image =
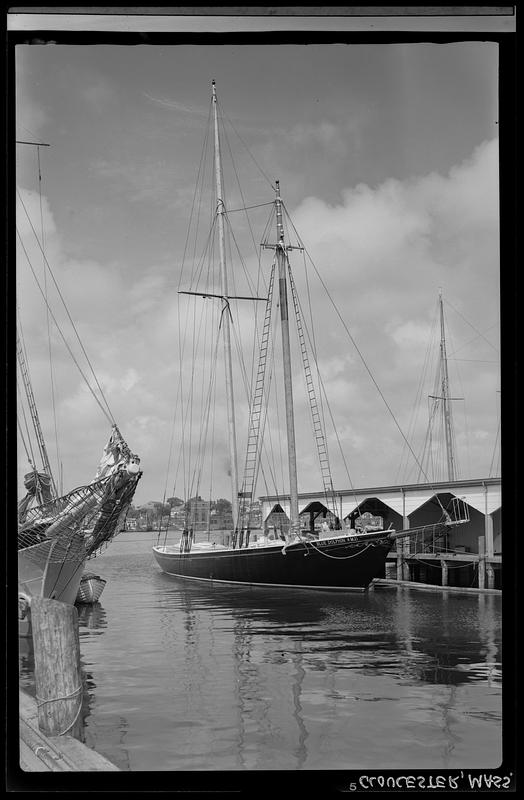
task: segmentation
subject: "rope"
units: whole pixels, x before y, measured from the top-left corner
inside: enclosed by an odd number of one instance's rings
[[[51,275],[59,296],[64,306],[65,310],[90,369],[101,396],[109,413],[108,419],[114,424],[114,418],[110,409],[107,401],[86,352],[70,314],[62,294],[43,250],[37,234],[34,227],[22,198],[17,188],[17,193],[37,242],[50,275]],[[49,307],[46,296],[43,292],[37,279],[26,250],[24,246],[19,232],[17,227],[17,232],[23,248],[38,286],[43,295],[48,310],[60,333],[61,332],[56,320]],[[69,353],[71,352],[68,346]]]
[[[83,372],[60,328],[54,315],[48,306],[49,312],[73,361],[77,367],[87,386],[104,415],[111,425],[115,424],[114,419],[109,411],[109,415],[100,402],[89,382]],[[22,240],[20,232],[17,227],[17,233],[20,243],[25,254],[29,265],[39,289],[46,302],[44,293],[37,278],[26,249]],[[95,376],[95,380],[102,395],[104,397],[101,389]]]
[[[354,347],[363,365],[380,396],[390,415],[395,425],[416,462],[419,466],[428,484],[432,484],[422,467],[410,444],[385,397],[379,385],[352,335],[327,287],[314,262],[304,246],[304,250],[307,254],[309,259],[326,294],[347,335]],[[287,215],[290,221],[294,231],[299,240],[300,244],[304,245],[289,215]],[[434,493],[443,510],[444,510],[437,493]]]
[[[25,440],[22,428],[20,422],[19,416],[17,414],[17,422],[19,430],[20,435],[22,439],[28,460],[32,467],[34,468],[35,460],[32,445],[31,438],[29,434],[29,430],[25,411],[24,407],[21,401],[21,393],[19,387],[18,380],[17,383],[17,390],[19,397],[20,406],[26,430],[27,440],[29,445],[30,453],[28,451],[28,447]]]
[[[262,175],[269,185],[274,191],[275,187],[271,180],[258,163],[250,150],[236,129],[231,120],[226,114],[221,114],[222,117],[227,120],[231,127],[238,137],[244,146],[247,152]],[[220,107],[220,111],[222,111],[221,106]],[[217,103],[218,106],[218,100]]]
[[[362,555],[368,549],[373,545],[369,542],[363,549],[358,552],[351,555],[345,556],[335,556],[324,552],[320,549],[312,542],[308,542],[306,545],[306,550],[308,545],[312,547],[323,556],[337,560],[345,560],[353,558]]]
[[[498,353],[499,351],[483,334],[456,309],[450,301],[446,298],[445,302],[477,333],[477,337],[462,345],[458,348],[452,351],[452,355],[465,346],[480,337],[491,347]],[[487,328],[486,331],[494,327],[498,323],[494,323],[494,324]]]
[[[404,562],[410,561],[413,562],[423,564],[426,566],[435,568],[440,570],[440,564],[436,564],[417,558],[416,553],[411,556],[405,556]],[[464,562],[458,565],[447,565],[447,569],[457,569],[464,568],[470,566],[476,565],[478,563],[475,561],[467,561],[469,562]],[[444,558],[441,560],[445,560]]]
[[[39,197],[39,202],[42,254],[44,255],[44,263],[43,267],[44,281],[44,286],[46,305],[46,316],[47,338],[50,373],[51,396],[54,425],[56,455],[58,470],[61,461],[60,457],[56,409],[55,390],[55,384],[52,353],[50,321],[47,288],[47,274],[45,253],[45,241],[43,215],[42,194],[42,178],[40,158],[40,146],[36,148],[37,154]]]
[[[56,702],[60,700],[64,700],[72,698],[77,694],[83,692],[83,687],[79,685],[79,687],[69,694],[53,698],[42,700],[37,696],[37,702],[39,699],[41,701],[36,704],[38,708],[48,703]],[[65,735],[68,731],[72,729],[79,717],[81,711],[83,699],[81,695],[79,706],[74,718],[70,725],[64,730],[57,734],[59,736]]]

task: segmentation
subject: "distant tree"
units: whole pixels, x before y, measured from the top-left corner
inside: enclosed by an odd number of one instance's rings
[[[190,509],[191,503],[196,500],[201,501],[202,499],[200,495],[196,496],[188,499],[184,504],[184,511],[189,511]]]
[[[230,501],[223,498],[215,500],[213,505],[214,509],[219,513],[224,514],[231,513],[232,509],[232,505]]]
[[[176,497],[171,497],[167,499],[167,503],[170,507],[171,508],[175,507],[182,506],[184,505],[184,501],[178,497],[174,496]]]

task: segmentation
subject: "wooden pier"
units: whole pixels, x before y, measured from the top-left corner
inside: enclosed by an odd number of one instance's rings
[[[83,739],[83,725],[81,714],[84,689],[81,673],[77,610],[74,606],[47,598],[33,597],[30,604],[31,624],[34,653],[36,699],[19,689],[19,702],[20,768],[27,772],[120,771],[114,764],[85,745]]]
[[[77,739],[70,735],[58,736],[47,736],[40,731],[38,723],[38,710],[36,700],[21,689],[19,693],[20,735],[20,767],[24,772],[120,771],[118,767],[103,756],[95,752]]]

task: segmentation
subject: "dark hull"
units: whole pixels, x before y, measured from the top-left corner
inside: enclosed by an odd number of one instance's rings
[[[370,539],[357,540],[352,537],[301,542],[286,546],[284,555],[282,545],[268,547],[188,553],[168,552],[162,547],[153,548],[154,556],[162,571],[170,575],[191,579],[233,583],[339,590],[365,590],[373,579],[382,575],[386,558],[392,546],[391,539],[383,536]]]

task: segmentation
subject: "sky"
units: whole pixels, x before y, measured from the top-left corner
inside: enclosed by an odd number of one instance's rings
[[[406,465],[406,445],[397,427],[412,436],[411,447],[419,454],[426,434],[438,347],[435,324],[439,289],[444,299],[450,378],[453,408],[459,478],[483,478],[496,473],[500,394],[497,44],[487,41],[362,45],[18,45],[16,49],[16,139],[45,142],[51,147],[16,146],[17,224],[23,245],[17,253],[17,300],[33,388],[52,465],[61,462],[65,490],[91,481],[109,433],[109,423],[83,382],[45,308],[27,259],[47,286],[48,302],[80,359],[32,231],[43,232],[46,257],[119,428],[145,471],[134,498],[137,505],[184,492],[184,484],[174,483],[173,465],[181,448],[183,421],[173,427],[179,383],[189,365],[179,365],[180,333],[190,314],[177,292],[184,284],[184,250],[208,115],[212,79],[216,80],[220,107],[249,183],[242,186],[246,206],[273,201],[272,181],[279,179],[285,206],[315,266],[309,266],[320,369],[338,434],[328,432],[335,488],[357,487],[386,485],[416,480],[416,464]],[[319,480],[296,372],[299,491],[317,491]],[[218,416],[216,496],[229,497],[227,448]],[[234,177],[226,178],[229,154],[224,146],[224,178],[230,209],[242,202]],[[298,286],[307,288],[303,256],[293,253]],[[23,442],[19,443],[19,481],[28,468]],[[239,403],[240,446],[247,418]],[[249,322],[253,315],[245,307],[238,312],[238,322]],[[332,299],[322,296],[317,270]],[[279,441],[284,435],[280,420],[274,420]]]

